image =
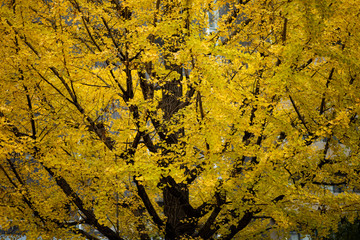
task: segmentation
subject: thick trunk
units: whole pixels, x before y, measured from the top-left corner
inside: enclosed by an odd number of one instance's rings
[[[190,236],[195,232],[196,222],[188,216],[186,209],[186,204],[182,203],[179,196],[175,196],[172,190],[168,186],[163,189],[164,205],[164,213],[167,218],[165,239],[168,240],[181,239],[179,237]],[[189,193],[186,185],[182,184],[177,184],[178,186],[176,190],[177,194],[181,194],[183,198],[189,199]]]
[[[189,192],[187,186],[181,183],[179,184],[174,182],[170,187],[166,182],[163,189],[164,213],[167,218],[165,232],[165,240],[174,240],[186,236],[190,236],[194,233],[196,225],[189,214],[186,210],[189,202]],[[173,117],[178,111],[181,104],[181,99],[183,95],[182,82],[181,84],[182,76],[182,67],[172,65],[167,68],[176,71],[180,76],[178,78],[168,82],[163,86],[162,99],[160,106],[164,113],[164,120],[168,123],[163,130],[166,135],[166,141],[169,146],[179,143],[178,139],[182,132],[180,129],[174,133],[169,134],[167,130],[176,124]]]

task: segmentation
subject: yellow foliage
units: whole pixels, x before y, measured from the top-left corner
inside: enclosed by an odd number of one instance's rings
[[[327,235],[342,217],[355,218],[359,209],[359,196],[353,192],[360,188],[359,130],[360,96],[360,30],[359,8],[357,1],[309,0],[241,0],[172,1],[126,0],[61,0],[45,1],[5,0],[0,7],[0,181],[0,227],[6,230],[16,225],[30,239],[77,239],[197,239],[259,239],[266,235],[281,236],[293,231],[309,234]],[[334,185],[342,188],[344,193],[332,194],[328,189]]]

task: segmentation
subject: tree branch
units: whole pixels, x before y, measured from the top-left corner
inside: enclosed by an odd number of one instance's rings
[[[95,227],[102,234],[110,239],[119,240],[124,240],[116,234],[113,230],[106,226],[99,223],[93,211],[89,209],[86,209],[84,204],[83,202],[78,195],[71,187],[68,183],[62,176],[58,175],[55,174],[53,170],[41,163],[41,164],[50,175],[50,176],[54,178],[56,183],[65,194],[68,197],[72,200],[77,207],[85,216],[86,217],[85,222]]]
[[[115,39],[111,31],[111,30],[108,25],[105,19],[103,18],[105,17],[101,17],[102,20],[110,36],[110,38],[111,38],[114,45],[119,52],[120,56],[120,60],[123,61],[125,61],[125,57],[116,41],[115,40]]]
[[[135,176],[132,178],[136,185],[138,194],[142,200],[148,212],[156,225],[161,229],[164,225],[163,221],[161,219],[157,213],[150,200],[143,185],[137,180]]]
[[[97,44],[90,31],[85,21],[85,17],[83,15],[81,18],[85,27],[86,30],[91,40],[96,47],[100,52],[102,51],[98,44]]]
[[[321,102],[320,109],[319,114],[320,112],[320,115],[324,113],[325,109],[325,93],[324,91],[323,96]],[[332,78],[335,68],[332,68],[330,72],[329,77],[327,79],[326,85],[326,89],[327,89],[331,79],[332,79]]]
[[[309,128],[308,128],[303,116],[302,116],[293,99],[290,94],[289,97],[289,98],[295,111],[297,114],[299,119],[302,123],[303,125],[306,129],[309,135],[314,135],[310,132]]]
[[[230,228],[230,233],[227,235],[221,237],[220,239],[223,240],[229,240],[233,239],[233,238],[236,234],[247,226],[251,221],[253,217],[253,213],[249,211],[246,211],[244,215],[237,223],[237,225],[231,225]]]

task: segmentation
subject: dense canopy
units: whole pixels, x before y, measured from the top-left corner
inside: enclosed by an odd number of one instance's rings
[[[42,238],[83,239],[252,239],[286,236],[291,230],[314,236],[324,236],[336,229],[341,218],[354,219],[360,207],[360,196],[355,193],[360,187],[360,131],[359,127],[360,99],[360,6],[357,0],[193,0],[3,0],[0,9],[0,225],[5,230],[15,225],[30,239]],[[332,194],[330,189],[341,188],[342,193]]]

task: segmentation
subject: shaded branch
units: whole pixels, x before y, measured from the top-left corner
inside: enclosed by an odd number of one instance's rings
[[[75,93],[75,92],[72,91],[68,84],[67,84],[65,80],[59,73],[55,67],[50,67],[50,69],[62,83],[65,87],[71,98],[75,105],[76,101],[77,103],[77,99]]]
[[[0,110],[0,117],[2,117],[6,119],[4,121],[4,123],[8,128],[9,126],[9,131],[13,133],[16,137],[25,137],[23,136],[32,137],[29,134],[21,132],[20,131],[15,125],[11,124],[9,120],[5,118],[6,117],[5,116]]]
[[[71,187],[68,183],[62,176],[58,175],[55,174],[53,170],[41,163],[41,164],[50,175],[54,178],[56,183],[69,199],[71,199],[80,211],[84,214],[85,218],[85,222],[95,227],[102,234],[110,239],[118,240],[122,240],[122,238],[117,235],[112,229],[106,226],[99,223],[93,211],[89,209],[86,209],[84,204],[80,197],[78,195]]]
[[[216,206],[211,214],[205,223],[199,231],[198,234],[194,235],[194,237],[198,237],[199,236],[203,239],[209,239],[218,229],[218,227],[212,227],[215,221],[221,210],[221,207],[217,206]]]
[[[215,222],[219,214],[222,209],[222,207],[226,202],[226,196],[224,192],[222,192],[222,186],[223,182],[222,181],[218,181],[218,185],[216,188],[215,194],[214,196],[216,200],[216,203],[214,208],[211,214],[208,218],[205,223],[195,235],[194,233],[194,237],[199,237],[199,236],[203,239],[207,239],[211,237],[218,229],[218,227],[214,225],[214,221]],[[211,209],[210,207],[208,211],[205,210],[200,216],[202,216],[206,214]],[[204,208],[209,204],[204,203],[197,210],[200,208]]]
[[[74,102],[67,97],[54,85],[49,81],[36,69],[35,68],[32,64],[31,66],[40,77],[42,79],[54,89],[65,99],[71,103],[74,104]]]
[[[7,24],[12,28],[16,35],[18,35],[31,50],[34,54],[35,53],[36,56],[40,58],[40,54],[39,53],[32,45],[32,44],[29,43],[24,36],[21,36],[18,32],[8,20],[6,19]]]
[[[302,70],[308,66],[313,62],[313,59],[309,59],[306,63],[295,69],[298,71],[301,71]]]
[[[92,42],[100,52],[102,51],[98,44],[96,42],[89,29],[85,21],[85,17],[83,16],[82,15],[82,20],[86,30]]]
[[[320,115],[324,113],[325,109],[325,93],[324,91],[323,96],[321,102],[320,109],[319,114],[320,112]],[[332,78],[335,68],[332,68],[330,72],[329,77],[327,79],[326,85],[326,89],[327,89],[331,79],[332,79]]]
[[[236,234],[247,226],[251,221],[253,217],[253,213],[248,211],[246,211],[244,215],[237,223],[237,225],[231,225],[229,229],[230,229],[230,233],[227,235],[220,237],[221,240],[229,240],[233,239],[233,238]]]
[[[116,41],[113,35],[111,30],[108,25],[105,19],[103,18],[105,17],[101,17],[102,20],[110,36],[110,38],[111,38],[114,45],[119,52],[120,56],[120,60],[123,61],[125,60],[125,57]]]
[[[25,92],[28,106],[30,114],[30,122],[32,130],[32,136],[30,136],[34,139],[36,139],[36,128],[34,118],[32,111],[32,106],[31,99],[29,94],[28,89],[25,85],[23,85]]]
[[[313,135],[312,134],[307,126],[307,125],[304,118],[299,111],[299,110],[294,101],[292,97],[291,96],[290,94],[289,97],[289,98],[296,113],[299,119],[303,125],[306,129],[309,135]]]
[[[172,196],[176,197],[179,201],[182,207],[186,212],[188,216],[195,217],[197,218],[201,216],[201,212],[197,210],[202,210],[200,209],[194,209],[190,204],[189,199],[185,196],[184,195],[184,191],[181,191],[180,187],[171,176],[166,176],[161,179],[161,184],[163,184],[168,190],[171,194]]]
[[[136,185],[138,194],[142,200],[147,210],[155,224],[161,229],[164,225],[163,221],[161,219],[157,213],[147,194],[144,186],[137,180],[135,176],[132,178]]]
[[[45,220],[36,209],[32,202],[30,198],[26,197],[24,193],[28,193],[27,189],[25,186],[24,182],[21,178],[13,163],[12,163],[10,159],[6,159],[10,166],[11,171],[13,172],[18,182],[20,183],[21,187],[25,187],[25,191],[19,191],[20,194],[22,198],[26,205],[30,208],[36,218],[37,217],[41,221],[44,226],[46,225],[46,221]],[[19,189],[17,185],[11,178],[2,165],[0,165],[0,169],[2,170],[9,181],[15,188],[15,189]]]

